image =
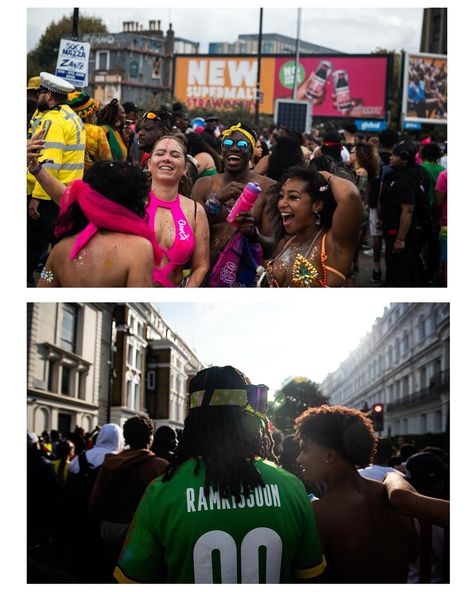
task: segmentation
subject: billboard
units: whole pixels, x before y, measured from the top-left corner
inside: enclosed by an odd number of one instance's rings
[[[200,55],[186,56],[175,56],[174,85],[174,96],[190,109],[202,109],[206,111],[228,109],[242,105],[254,112],[256,97],[256,88],[258,64],[256,56],[204,56]],[[261,58],[260,90],[263,94],[263,100],[260,104],[260,112],[273,113],[273,77],[274,58]]]
[[[447,124],[447,55],[418,53],[420,54],[406,54],[404,73],[403,98],[402,110],[404,122],[436,123]]]
[[[323,117],[351,117],[361,119],[384,119],[387,105],[387,88],[389,64],[389,58],[386,54],[357,56],[332,54],[334,55],[300,56],[297,68],[294,58],[289,56],[265,56],[261,58],[260,90],[263,94],[263,100],[260,104],[260,112],[273,115],[275,99],[293,99],[293,88],[296,76],[296,100],[309,100],[312,104],[312,115]],[[257,56],[237,55],[205,56],[199,55],[175,56],[174,93],[177,99],[186,104],[188,108],[199,108],[206,110],[230,108],[242,103],[252,111],[255,107],[257,72]]]
[[[376,119],[385,117],[388,68],[388,55],[352,56],[344,55],[340,56],[336,55],[301,56],[296,73],[296,99],[312,101],[313,107],[313,116],[324,117],[350,117],[362,119]],[[276,98],[284,98],[292,96],[296,65],[294,59],[280,57],[276,59],[274,92]]]

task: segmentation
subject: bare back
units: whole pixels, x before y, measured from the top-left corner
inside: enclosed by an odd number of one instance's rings
[[[352,486],[331,491],[319,501],[313,502],[313,508],[327,563],[326,580],[336,583],[406,583],[408,564],[417,556],[417,537],[413,520],[396,512],[389,505],[381,483],[361,478],[356,487]]]
[[[153,257],[153,251],[151,243],[143,237],[127,234],[111,232],[98,232],[72,261],[69,257],[77,236],[68,237],[60,241],[52,250],[45,266],[45,270],[52,272],[53,276],[49,283],[51,287],[59,286],[68,287],[152,287]],[[38,287],[48,287],[48,282],[41,280]]]

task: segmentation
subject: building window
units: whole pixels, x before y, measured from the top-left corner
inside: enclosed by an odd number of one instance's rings
[[[139,410],[140,408],[140,383],[136,383],[134,386],[134,394],[133,409]]]
[[[136,353],[136,368],[139,370],[141,370],[142,364],[142,352],[140,347],[138,347]]]
[[[418,331],[419,342],[423,342],[426,337],[425,324],[425,319],[424,315],[421,315],[419,319],[418,330]]]
[[[60,342],[62,348],[67,351],[72,352],[76,352],[77,325],[78,311],[78,307],[72,304],[64,304],[61,329]]]
[[[50,360],[49,364],[48,381],[48,391],[53,392],[58,392],[58,383],[59,367],[59,363],[55,361]]]
[[[147,372],[146,383],[147,381],[147,389],[150,390],[155,390],[156,380],[156,372],[153,370]]]
[[[133,408],[132,393],[132,384],[130,380],[127,380],[126,385],[126,406],[129,408]]]
[[[107,51],[98,51],[96,55],[96,69],[99,70],[108,70],[109,66],[109,52]]]
[[[409,350],[409,336],[407,331],[405,331],[403,336],[402,345],[402,351],[403,355],[407,354]]]
[[[79,399],[84,400],[86,399],[86,383],[87,375],[83,372],[79,372],[79,383],[78,388],[79,390],[78,395]]]
[[[395,362],[398,362],[400,358],[400,342],[399,338],[396,339],[395,348]]]
[[[68,396],[72,395],[71,394],[71,387],[72,373],[71,368],[66,366],[62,366],[61,387],[61,394]]]
[[[419,371],[420,390],[425,389],[427,386],[427,371],[426,367],[422,367]]]
[[[138,64],[135,60],[131,62],[130,63],[129,70],[129,74],[130,78],[137,78],[138,76]]]
[[[133,347],[134,346],[130,345],[128,347],[128,358],[127,356],[129,366],[133,366],[134,355],[133,351]]]
[[[388,365],[391,366],[393,362],[393,347],[390,345],[388,349]]]

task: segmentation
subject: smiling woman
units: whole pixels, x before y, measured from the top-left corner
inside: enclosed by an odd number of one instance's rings
[[[176,287],[184,282],[187,287],[198,287],[202,283],[209,266],[209,228],[205,211],[201,205],[178,193],[179,184],[185,173],[185,158],[186,154],[184,146],[174,136],[164,136],[154,145],[148,165],[152,180],[149,203],[147,207],[148,223],[154,234],[156,240],[164,255],[159,267],[154,270],[154,285],[166,287]],[[190,270],[186,279],[184,273],[186,269]]]
[[[273,200],[274,215],[279,222],[281,239],[276,250],[276,255],[266,264],[266,274],[261,278],[271,287],[341,287],[345,280],[345,275],[349,271],[357,240],[362,208],[359,193],[354,184],[347,180],[326,172],[319,172],[304,166],[296,166],[289,169],[275,193]]]

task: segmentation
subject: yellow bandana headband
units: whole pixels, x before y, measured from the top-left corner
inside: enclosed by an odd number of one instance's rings
[[[228,136],[233,132],[239,132],[246,136],[250,142],[252,146],[252,150],[254,150],[256,143],[255,138],[249,132],[242,128],[241,127],[241,123],[239,122],[238,124],[234,125],[227,129],[222,132],[222,138],[224,139]]]

